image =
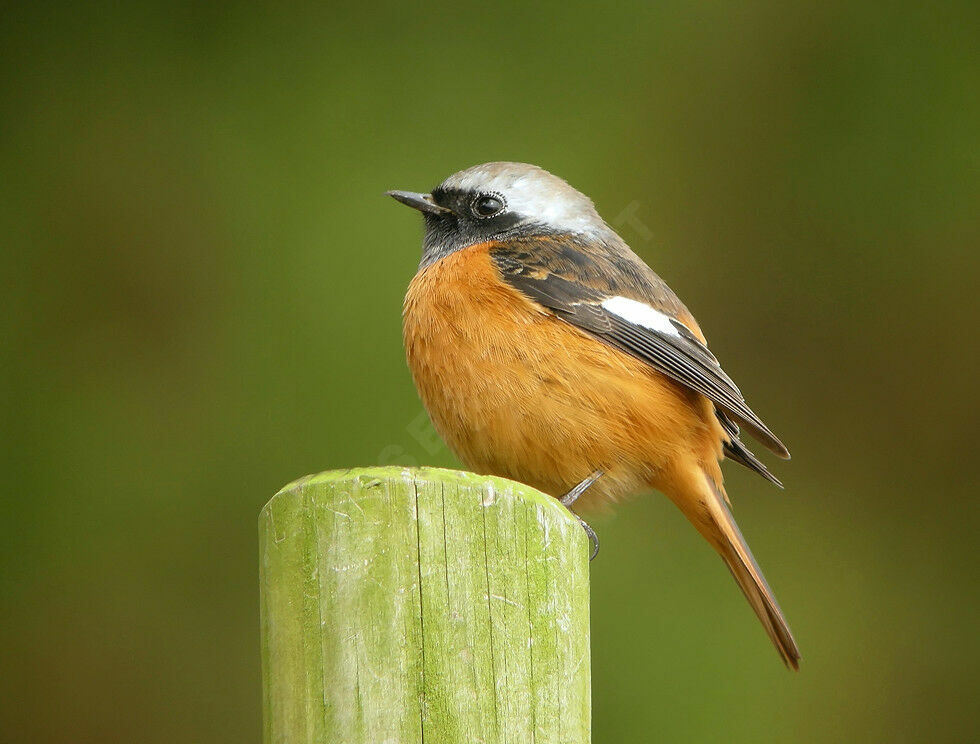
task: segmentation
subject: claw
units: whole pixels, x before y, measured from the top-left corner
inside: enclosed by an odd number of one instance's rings
[[[562,496],[559,500],[563,505],[571,511],[571,507],[580,496],[600,478],[603,474],[603,470],[596,470]],[[592,548],[590,556],[590,562],[595,559],[599,551],[599,542],[597,534],[587,522],[574,512],[570,512],[577,518],[589,539]]]
[[[592,549],[589,557],[590,562],[595,559],[599,551],[599,540],[597,534],[591,526],[580,517],[578,517],[580,523],[589,538]]]

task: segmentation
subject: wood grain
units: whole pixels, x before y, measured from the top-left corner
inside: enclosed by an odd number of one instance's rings
[[[512,481],[446,470],[389,467],[327,472],[299,480],[279,492],[263,509],[260,520],[262,645],[266,742],[378,744],[529,742],[583,744],[590,741],[590,689],[588,541],[576,519],[552,498]]]

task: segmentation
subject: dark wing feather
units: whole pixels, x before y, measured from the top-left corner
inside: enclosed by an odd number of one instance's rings
[[[527,297],[547,308],[560,318],[647,363],[659,371],[711,400],[730,424],[740,425],[780,457],[789,457],[788,450],[748,406],[739,390],[704,344],[675,317],[687,310],[661,280],[623,244],[615,250],[590,245],[588,251],[581,250],[567,238],[547,238],[535,237],[501,244],[491,249],[491,255],[504,280]],[[604,299],[620,295],[647,304],[672,318],[677,335],[664,333],[631,323],[601,306]],[[732,436],[733,459],[778,483],[737,438]]]
[[[734,461],[755,472],[778,487],[783,488],[782,482],[771,473],[768,469],[739,439],[739,427],[721,411],[716,409],[716,415],[730,440],[722,445],[726,458]]]

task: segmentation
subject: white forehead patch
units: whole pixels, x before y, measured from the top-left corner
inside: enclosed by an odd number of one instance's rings
[[[605,310],[633,324],[668,335],[681,336],[679,331],[672,322],[670,317],[644,303],[620,296],[616,296],[605,300],[600,304]]]
[[[519,163],[497,162],[476,166],[452,175],[442,184],[443,188],[479,192],[496,192],[504,197],[508,210],[561,231],[583,234],[596,234],[610,230],[597,213],[591,200],[570,186],[567,182],[536,166]]]

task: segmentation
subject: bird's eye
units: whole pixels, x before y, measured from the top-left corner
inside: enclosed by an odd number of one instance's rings
[[[482,195],[476,197],[472,203],[471,208],[475,216],[482,219],[490,218],[501,212],[505,205],[503,199],[495,195]]]

